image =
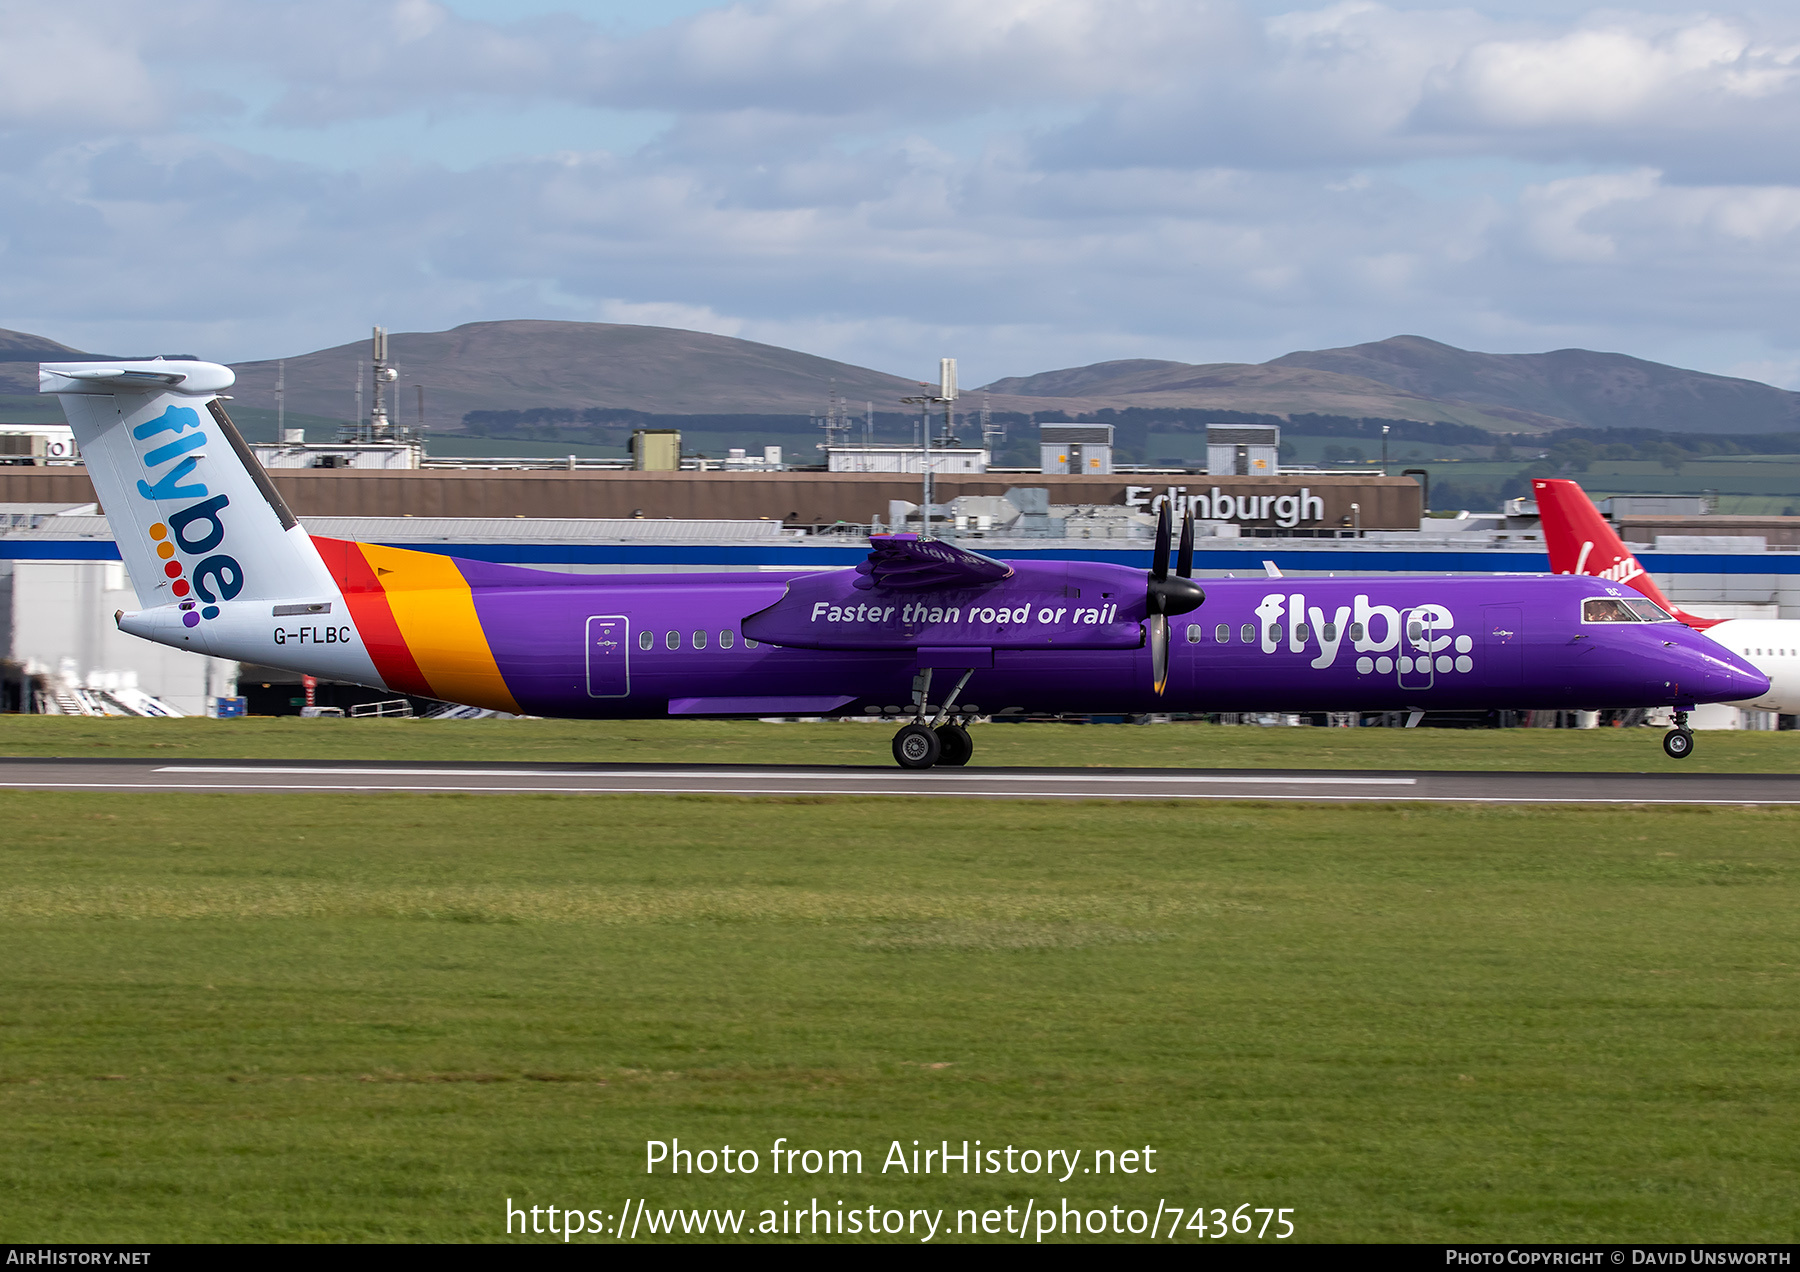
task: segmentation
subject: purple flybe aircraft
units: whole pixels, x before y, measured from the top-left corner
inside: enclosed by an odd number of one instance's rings
[[[1150,572],[1084,561],[1006,563],[939,541],[877,535],[863,564],[829,573],[577,576],[307,535],[245,445],[218,398],[235,377],[216,363],[158,360],[42,365],[40,391],[59,395],[142,605],[116,617],[121,630],[171,647],[507,712],[582,718],[881,716],[895,719],[894,758],[908,769],[970,760],[969,718],[1012,714],[1648,707],[1745,700],[1765,692],[1768,680],[1747,662],[1604,578],[1523,576],[1211,580],[1206,591],[1192,578],[1192,522],[1184,524],[1177,553],[1165,509]]]

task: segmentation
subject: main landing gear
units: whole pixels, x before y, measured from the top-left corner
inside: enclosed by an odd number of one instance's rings
[[[966,727],[953,718],[955,701],[973,673],[972,669],[965,671],[928,724],[926,718],[930,711],[927,701],[933,669],[926,668],[916,677],[914,683],[914,719],[899,730],[893,740],[892,749],[895,760],[904,769],[926,769],[935,765],[962,766],[969,762],[973,751],[972,739]]]
[[[1684,759],[1691,755],[1694,745],[1693,733],[1688,727],[1688,712],[1678,711],[1674,713],[1675,728],[1665,734],[1662,744],[1666,755],[1674,759]]]
[[[940,744],[939,764],[959,767],[967,764],[972,755],[973,745],[969,731],[958,723],[948,723],[940,726],[934,731]]]
[[[973,744],[968,730],[959,723],[946,723],[935,728],[920,722],[906,724],[895,736],[892,745],[894,757],[902,768],[923,769],[936,765],[965,766],[972,756]]]
[[[895,759],[901,767],[912,769],[926,769],[937,763],[942,753],[941,741],[935,732],[924,723],[915,722],[902,726],[893,739],[892,748]]]

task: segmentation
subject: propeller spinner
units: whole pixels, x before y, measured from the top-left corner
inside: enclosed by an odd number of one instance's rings
[[[1194,524],[1191,512],[1184,518],[1174,576],[1169,571],[1173,519],[1166,500],[1159,514],[1152,567],[1147,584],[1147,608],[1155,693],[1161,695],[1166,688],[1169,660],[1168,618],[1196,610],[1205,600],[1204,590],[1191,579],[1194,541]]]

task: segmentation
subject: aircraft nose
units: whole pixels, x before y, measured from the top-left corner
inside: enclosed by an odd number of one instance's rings
[[[1685,675],[1681,686],[1684,698],[1692,698],[1697,701],[1721,701],[1728,702],[1752,699],[1765,694],[1770,686],[1769,678],[1741,657],[1727,650],[1691,650],[1690,659],[1695,665],[1691,681]]]

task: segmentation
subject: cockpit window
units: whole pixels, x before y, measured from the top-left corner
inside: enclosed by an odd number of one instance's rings
[[[1665,622],[1677,621],[1669,613],[1650,600],[1641,598],[1589,598],[1583,601],[1582,620],[1589,623]]]
[[[1625,600],[1613,598],[1589,598],[1583,601],[1582,620],[1587,623],[1629,623],[1643,621],[1628,606]]]
[[[1675,622],[1674,617],[1654,602],[1647,599],[1630,598],[1624,601],[1643,622]]]

